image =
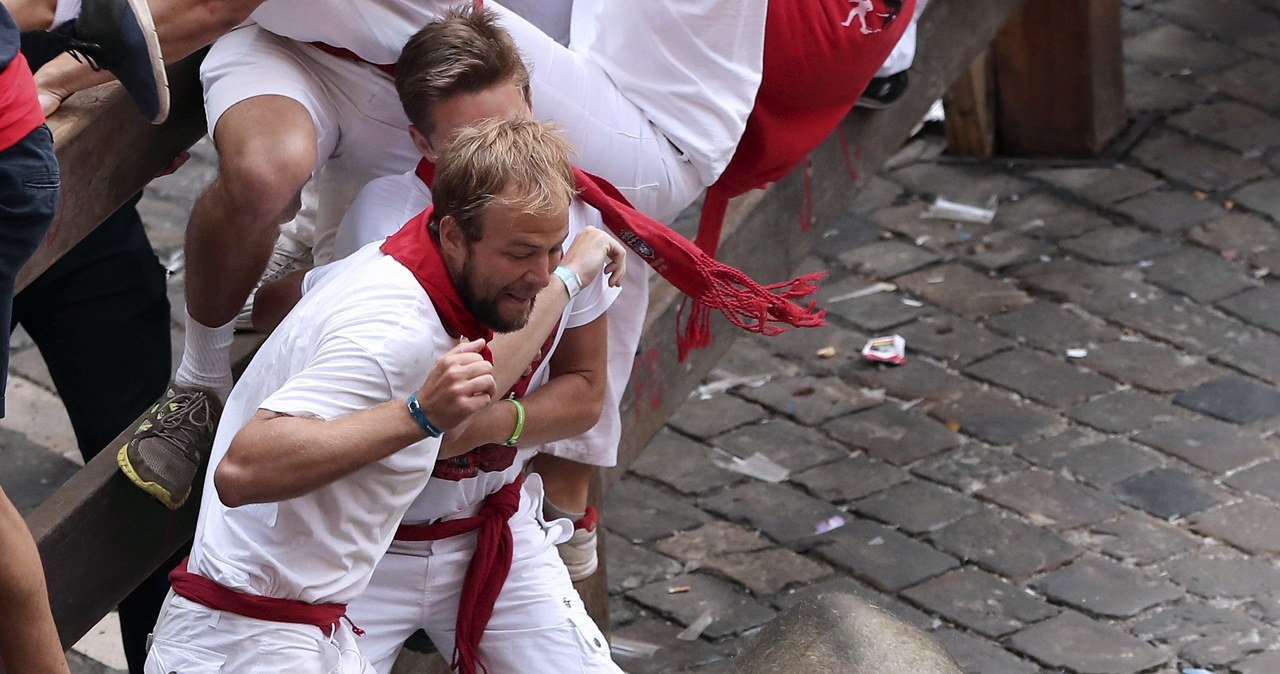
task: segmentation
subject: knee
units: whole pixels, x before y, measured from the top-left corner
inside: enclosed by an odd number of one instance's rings
[[[248,219],[272,219],[272,224],[278,224],[278,220],[295,201],[299,192],[311,175],[314,165],[314,149],[291,143],[279,138],[264,138],[262,142],[251,143],[220,155],[219,181],[226,194]]]
[[[204,0],[200,6],[204,14],[204,21],[206,26],[217,31],[219,35],[228,32],[247,19],[250,15],[264,0]]]

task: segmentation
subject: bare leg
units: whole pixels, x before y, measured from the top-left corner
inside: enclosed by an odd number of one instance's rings
[[[56,0],[3,0],[3,4],[18,26],[21,32],[45,30],[51,27],[54,18],[56,6]]]
[[[596,467],[545,454],[537,454],[532,461],[533,468],[543,479],[544,493],[547,500],[566,512],[581,513],[587,509],[590,480]]]
[[[5,626],[0,632],[0,667],[13,674],[67,674],[69,670],[50,610],[43,570],[35,544],[22,518],[0,489],[0,572],[0,623]]]

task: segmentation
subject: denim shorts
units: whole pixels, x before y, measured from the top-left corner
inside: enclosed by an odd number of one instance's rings
[[[57,206],[60,177],[51,134],[47,126],[41,125],[13,146],[0,152],[0,326],[9,331],[12,326],[12,302],[17,274],[39,245],[53,220]],[[0,417],[4,417],[4,387],[8,370],[9,343],[7,337],[0,351]]]

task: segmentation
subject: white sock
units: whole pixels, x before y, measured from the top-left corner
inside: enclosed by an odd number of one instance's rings
[[[55,28],[79,16],[81,8],[81,0],[56,0],[55,14],[51,28]]]
[[[185,339],[183,356],[174,378],[175,383],[185,386],[198,386],[214,390],[221,400],[225,402],[233,383],[230,367],[230,349],[234,337],[235,319],[219,327],[208,327],[195,320],[187,310],[185,324]]]

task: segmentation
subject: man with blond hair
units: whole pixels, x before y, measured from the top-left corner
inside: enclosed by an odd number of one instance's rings
[[[313,288],[265,343],[231,395],[217,433],[191,558],[170,576],[174,586],[157,626],[146,672],[220,671],[363,672],[369,667],[357,647],[345,605],[362,591],[407,509],[427,484],[435,463],[478,445],[510,405],[491,404],[499,391],[487,346],[493,330],[516,330],[528,320],[536,294],[560,275],[558,265],[589,283],[621,249],[605,237],[580,236],[576,246],[561,257],[573,184],[563,141],[543,124],[497,121],[460,133],[440,159],[435,206],[410,220],[395,236],[364,248],[342,262]],[[511,382],[516,377],[499,371],[497,379]]]

